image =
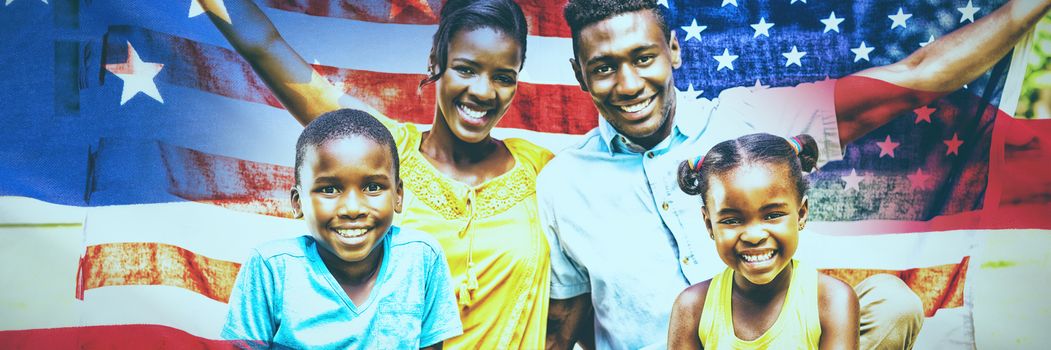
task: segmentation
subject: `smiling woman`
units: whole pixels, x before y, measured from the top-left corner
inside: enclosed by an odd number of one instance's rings
[[[446,341],[446,348],[543,348],[545,338],[550,278],[549,247],[539,225],[535,193],[536,176],[552,156],[551,152],[522,139],[495,140],[490,133],[509,108],[517,89],[518,75],[525,59],[527,27],[521,8],[511,0],[451,0],[443,5],[429,60],[429,76],[420,83],[421,89],[433,83],[436,93],[435,115],[429,131],[421,132],[415,125],[398,123],[357,98],[349,96],[319,75],[284,41],[267,18],[252,1],[224,1],[230,20],[214,15],[218,1],[201,0],[214,23],[296,119],[305,125],[321,114],[344,107],[364,110],[385,125],[394,137],[400,159],[400,176],[404,182],[403,211],[394,224],[432,234],[445,251],[455,284],[465,334]],[[327,189],[323,186],[318,192],[310,191],[310,200],[325,198]],[[336,234],[334,241],[342,242],[344,237]]]

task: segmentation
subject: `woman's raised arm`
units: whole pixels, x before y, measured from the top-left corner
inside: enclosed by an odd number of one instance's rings
[[[321,114],[344,107],[364,110],[387,124],[385,118],[373,108],[349,96],[315,71],[281,36],[270,20],[252,0],[197,0],[207,12],[211,20],[236,50],[240,54],[249,62],[253,69],[290,113],[304,126]]]

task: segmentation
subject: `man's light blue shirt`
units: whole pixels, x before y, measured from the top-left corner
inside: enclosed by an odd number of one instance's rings
[[[318,249],[322,249],[311,236],[304,236],[271,242],[256,248],[240,271],[229,301],[229,312],[221,336],[242,347],[259,348],[269,347],[307,349],[416,349],[434,344],[463,333],[447,263],[438,242],[426,233],[392,226],[382,243],[385,249],[377,279],[367,300],[360,307],[354,304],[321,260]]]
[[[684,194],[678,187],[677,170],[681,162],[704,154],[717,143],[751,133],[764,132],[782,136],[809,134],[819,143],[821,162],[841,158],[841,150],[833,100],[834,81],[830,80],[789,88],[756,89],[738,88],[724,90],[716,100],[696,99],[679,92],[672,134],[649,151],[634,145],[601,117],[597,128],[586,134],[580,143],[561,152],[545,167],[538,179],[537,189],[541,220],[551,248],[552,283],[551,298],[566,299],[589,292],[594,306],[596,344],[599,349],[635,349],[651,346],[660,347],[667,339],[670,312],[677,295],[688,286],[708,279],[725,269],[703,224],[700,198]]]

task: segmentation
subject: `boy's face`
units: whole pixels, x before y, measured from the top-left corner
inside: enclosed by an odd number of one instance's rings
[[[300,185],[291,192],[294,215],[304,217],[314,237],[326,250],[345,262],[357,262],[366,259],[391,225],[394,213],[401,211],[402,185],[393,172],[392,158],[387,147],[360,135],[331,140],[306,151],[300,171]]]
[[[641,145],[651,147],[665,138],[671,131],[668,121],[674,111],[675,90],[672,75],[673,69],[681,65],[680,47],[673,33],[670,40],[666,40],[653,12],[646,10],[621,14],[585,27],[578,34],[576,58],[571,62],[582,89],[589,91],[595,105],[604,118],[618,131]]]
[[[788,168],[783,165],[756,164],[745,166],[711,177],[706,206],[703,211],[705,222],[720,257],[728,266],[735,270],[735,282],[743,284],[742,277],[752,284],[763,285],[774,280],[789,263],[798,246],[798,231],[805,225],[808,207],[806,197],[799,198],[794,182],[788,180]]]

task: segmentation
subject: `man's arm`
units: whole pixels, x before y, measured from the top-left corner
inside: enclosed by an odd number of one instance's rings
[[[900,114],[928,104],[974,80],[987,71],[1009,51],[1035,24],[1051,7],[1051,0],[1012,0],[992,13],[971,24],[965,26],[921,48],[899,62],[885,66],[867,69],[839,80],[836,86],[835,100],[841,143],[848,143],[885,124]]]
[[[584,349],[594,349],[594,337],[593,322],[594,316],[590,293],[585,293],[569,299],[550,299],[546,344],[546,350],[572,349],[574,344],[578,342]]]

